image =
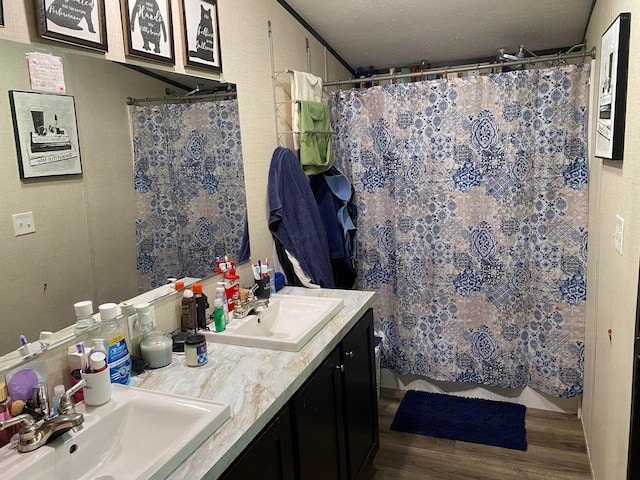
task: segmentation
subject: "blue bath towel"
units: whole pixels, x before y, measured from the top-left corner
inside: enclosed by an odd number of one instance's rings
[[[334,282],[327,239],[316,201],[308,181],[294,153],[289,149],[278,147],[273,154],[269,172],[268,185],[268,193],[270,209],[269,227],[273,235],[289,253],[295,257],[302,269],[312,282],[325,288],[334,288]]]

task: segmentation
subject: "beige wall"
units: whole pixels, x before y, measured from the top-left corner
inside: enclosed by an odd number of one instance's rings
[[[24,43],[16,48],[21,53],[36,50],[63,56],[68,94],[75,96],[81,142],[83,177],[23,182],[19,179],[8,97],[0,98],[0,190],[0,293],[1,315],[0,354],[17,348],[17,331],[34,340],[42,329],[56,330],[73,321],[72,303],[80,299],[93,298],[96,305],[108,301],[120,301],[135,295],[135,264],[131,149],[128,122],[124,98],[163,95],[165,85],[134,73],[113,62],[104,62],[105,55],[41,40],[36,32],[33,0],[3,2],[6,28],[0,28],[0,38]],[[238,90],[252,258],[264,258],[271,255],[271,238],[267,223],[267,176],[272,153],[277,145],[267,21],[272,23],[275,69],[307,70],[306,37],[310,40],[311,72],[324,77],[324,49],[276,0],[218,0],[223,79],[237,84]],[[108,60],[142,63],[125,58],[120,23],[120,1],[107,0]],[[26,63],[20,54],[11,64],[1,66],[0,91],[30,89]],[[160,69],[218,79],[218,74],[205,74],[182,67],[182,44],[178,2],[172,2],[174,25],[174,44],[178,66]],[[11,214],[34,211],[37,233],[14,238]],[[349,78],[350,74],[329,54],[328,67],[329,79]],[[242,268],[239,273],[250,281],[249,272]]]
[[[595,478],[601,480],[626,478],[633,360],[633,349],[640,246],[640,194],[640,102],[640,53],[640,4],[635,0],[598,0],[588,28],[587,44],[599,48],[601,36],[620,13],[631,12],[631,36],[624,158],[623,162],[605,161],[590,155],[590,215],[588,285],[588,310],[585,364],[585,390],[583,402],[583,422]],[[614,247],[615,215],[619,215],[625,219],[623,254],[618,254]],[[593,124],[597,110],[597,89],[592,87],[590,143],[592,153],[595,139]],[[598,85],[600,56],[595,61],[592,85]]]

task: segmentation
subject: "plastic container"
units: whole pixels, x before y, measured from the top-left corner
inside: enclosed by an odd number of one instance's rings
[[[187,338],[185,342],[185,358],[187,366],[195,367],[205,365],[208,361],[206,340],[203,334],[196,334],[198,335],[193,335]]]
[[[138,333],[144,335],[150,332],[154,329],[155,321],[155,314],[149,303],[141,303],[135,306],[136,316],[135,329]]]
[[[0,421],[8,420],[11,418],[10,407],[10,399],[8,395],[7,387],[5,383],[0,383]],[[12,436],[17,432],[17,427],[13,426],[15,427],[10,427],[0,432],[0,447],[8,444]]]
[[[52,406],[53,416],[58,415],[60,402],[62,396],[65,392],[65,386],[61,384],[54,386],[54,395],[52,399]]]
[[[233,312],[236,302],[239,298],[239,277],[235,271],[235,265],[231,262],[231,266],[228,272],[224,277],[225,283],[225,290],[227,299],[228,307],[229,312]]]
[[[181,321],[181,328],[186,330],[190,330],[195,332],[197,330],[196,315],[196,308],[194,294],[191,289],[185,289],[183,292],[182,302]]]
[[[77,334],[82,332],[98,324],[93,317],[93,305],[91,300],[87,300],[85,301],[81,301],[74,304],[74,308],[76,316],[76,321],[74,331]]]
[[[218,283],[216,290],[216,297],[214,303],[214,324],[216,332],[221,332],[225,330],[227,322],[225,317],[224,310],[224,300],[225,294],[224,283]]]
[[[107,303],[99,306],[99,310],[101,319],[100,336],[105,339],[105,349],[107,353],[107,362],[109,367],[111,383],[118,383],[126,385],[130,384],[131,368],[131,360],[128,348],[124,334],[118,323],[117,314],[117,305],[114,303]]]
[[[207,325],[206,310],[209,306],[207,296],[203,292],[202,288],[202,284],[198,283],[194,283],[193,286],[194,297],[196,309],[196,323],[198,329],[206,329]]]
[[[142,358],[149,364],[148,367],[152,369],[164,367],[168,365],[172,362],[172,352],[173,342],[171,337],[164,332],[156,330],[146,334],[141,342],[140,347]]]

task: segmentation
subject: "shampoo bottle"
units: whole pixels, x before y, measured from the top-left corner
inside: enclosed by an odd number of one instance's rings
[[[105,339],[105,347],[107,354],[107,362],[110,372],[111,383],[118,383],[127,385],[130,383],[131,367],[131,359],[124,334],[118,323],[117,314],[117,305],[114,303],[107,303],[99,306],[99,310],[102,324],[100,328],[100,336]]]

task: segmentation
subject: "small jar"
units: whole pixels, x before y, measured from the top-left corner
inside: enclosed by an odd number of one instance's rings
[[[171,337],[163,331],[153,331],[144,335],[143,339],[140,345],[141,354],[144,361],[149,363],[148,368],[160,368],[169,365],[172,361],[172,351],[173,343]]]
[[[186,365],[194,367],[200,366],[206,364],[208,360],[207,353],[207,348],[205,336],[200,334],[196,334],[188,337],[185,341],[185,349]]]

